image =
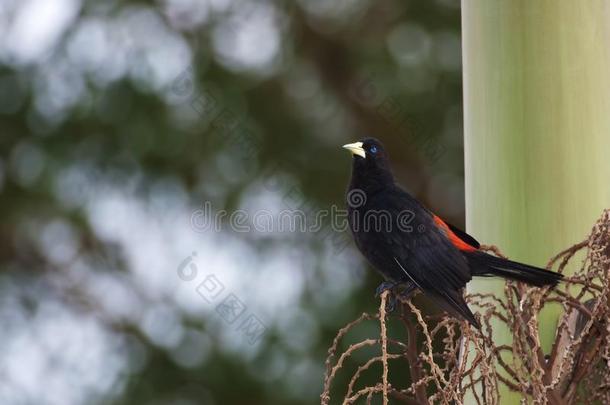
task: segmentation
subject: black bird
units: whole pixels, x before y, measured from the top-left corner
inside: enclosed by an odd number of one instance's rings
[[[466,320],[479,329],[479,324],[463,298],[462,290],[473,276],[499,276],[537,286],[555,286],[562,278],[562,274],[493,256],[480,250],[480,245],[473,237],[438,217],[396,184],[389,166],[388,156],[381,143],[372,137],[359,142],[343,145],[353,154],[352,176],[347,195],[349,224],[357,247],[371,264],[387,280],[376,289],[378,294],[385,290],[402,286],[407,295],[418,289],[431,298],[450,314]]]

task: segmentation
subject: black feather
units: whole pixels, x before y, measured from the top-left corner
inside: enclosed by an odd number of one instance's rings
[[[446,224],[445,228],[439,227],[437,218],[426,208],[408,193],[395,184],[389,165],[386,152],[378,141],[372,138],[361,141],[366,158],[355,154],[353,158],[352,178],[348,190],[348,217],[356,245],[377,271],[390,281],[413,283],[440,306],[452,315],[464,319],[477,328],[479,324],[467,305],[461,292],[473,276],[499,276],[525,282],[536,286],[555,285],[561,280],[561,275],[550,271],[492,256],[478,250],[480,245],[474,238],[452,225]],[[366,217],[373,212],[382,212],[390,215],[391,227],[366,227]],[[460,250],[452,241],[450,236],[455,236],[472,248],[471,252]],[[349,199],[350,193],[356,191],[365,196],[358,205]],[[411,213],[410,227],[401,227],[400,217],[406,213]]]
[[[544,269],[498,257],[479,251],[472,252],[463,252],[470,265],[471,273],[474,276],[498,276],[522,282],[540,287],[545,286],[555,286],[562,280],[563,276],[558,273]]]

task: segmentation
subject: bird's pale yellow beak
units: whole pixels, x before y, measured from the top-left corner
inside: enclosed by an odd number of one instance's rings
[[[349,144],[343,145],[343,149],[344,148],[350,151],[353,155],[357,155],[363,158],[366,158],[366,154],[364,149],[363,148],[363,143],[361,142],[357,142]]]

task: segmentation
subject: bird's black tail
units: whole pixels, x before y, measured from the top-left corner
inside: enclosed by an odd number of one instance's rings
[[[498,276],[513,280],[520,281],[537,287],[548,286],[555,286],[562,280],[563,275],[555,272],[524,264],[501,258],[478,251],[479,252],[466,252],[465,255],[469,262],[471,270],[473,276]]]

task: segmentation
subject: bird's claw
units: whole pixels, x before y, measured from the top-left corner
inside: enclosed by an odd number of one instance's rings
[[[414,283],[410,282],[409,282],[402,291],[399,292],[399,296],[403,299],[406,300],[410,299],[414,292],[416,291],[417,287]]]
[[[376,288],[375,297],[377,298],[381,296],[381,294],[387,290],[391,290],[399,284],[393,281],[384,281]]]
[[[378,297],[385,291],[390,290],[391,294],[388,298],[386,304],[386,312],[391,313],[395,311],[397,306],[397,302],[401,299],[409,299],[417,287],[414,283],[410,282],[402,283],[391,281],[384,281],[377,287],[375,296]],[[404,287],[404,288],[397,292],[398,287]]]

